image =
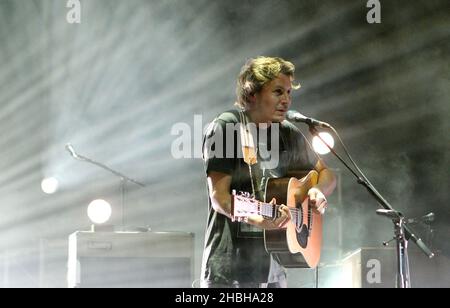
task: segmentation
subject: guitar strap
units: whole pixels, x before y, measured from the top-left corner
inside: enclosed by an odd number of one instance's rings
[[[258,141],[256,137],[257,132],[254,128],[258,129],[250,125],[247,115],[242,111],[239,112],[240,120],[240,130],[241,144],[244,162],[248,165],[253,197],[262,201],[263,195],[261,192],[261,181],[262,183],[261,171],[258,164]],[[238,232],[237,236],[240,238],[262,238],[263,236],[261,229],[249,224],[243,223],[239,223]]]
[[[248,124],[249,122],[246,114],[242,110],[239,112],[240,120],[240,130],[241,144],[244,162],[248,165],[252,189],[252,196],[256,197],[255,187],[259,187],[260,186],[255,186],[252,168],[252,166],[256,165],[258,161],[257,156],[258,148],[256,144],[258,142],[253,134],[253,133]]]

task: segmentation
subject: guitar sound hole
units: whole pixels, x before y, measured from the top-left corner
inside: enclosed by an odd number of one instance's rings
[[[303,224],[300,230],[300,232],[297,232],[297,240],[299,244],[302,248],[306,248],[308,241],[308,234],[309,236],[308,227],[304,224]]]

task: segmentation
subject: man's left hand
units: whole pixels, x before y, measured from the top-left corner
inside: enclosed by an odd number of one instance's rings
[[[325,195],[317,188],[312,187],[308,192],[308,195],[310,203],[313,206],[322,214],[324,214],[325,210],[326,209],[328,204]]]

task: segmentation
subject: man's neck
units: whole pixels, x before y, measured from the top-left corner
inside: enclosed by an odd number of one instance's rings
[[[249,120],[249,122],[255,123],[259,128],[266,129],[271,126],[271,121],[268,122],[266,121],[261,120],[256,113],[251,111],[252,110],[246,110],[245,113],[247,116]]]

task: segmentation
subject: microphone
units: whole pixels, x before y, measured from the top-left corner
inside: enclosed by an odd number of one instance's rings
[[[305,123],[309,125],[317,126],[327,128],[331,128],[331,125],[325,122],[320,121],[312,118],[307,117],[297,111],[289,110],[286,115],[286,118],[291,121],[297,122],[301,122]]]
[[[423,216],[419,218],[416,218],[408,219],[408,223],[413,224],[421,222],[427,224],[429,224],[434,221],[435,217],[435,214],[432,212],[430,212],[430,213]]]
[[[75,151],[71,144],[72,143],[67,143],[65,146],[66,150],[69,152],[72,157],[77,158],[78,158],[78,156]]]

